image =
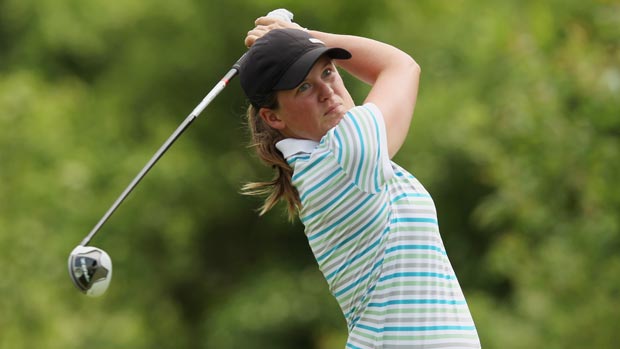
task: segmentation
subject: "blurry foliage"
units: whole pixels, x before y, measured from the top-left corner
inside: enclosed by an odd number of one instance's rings
[[[243,38],[255,18],[277,7],[289,8],[304,27],[373,37],[404,49],[420,63],[424,74],[409,140],[395,159],[425,182],[437,205],[445,244],[466,294],[485,348],[613,348],[618,341],[620,278],[620,76],[620,3],[611,0],[487,1],[263,1],[233,0],[221,3],[198,1],[0,0],[0,320],[0,348],[342,348],[347,328],[308,248],[301,225],[287,223],[282,209],[259,219],[254,212],[260,201],[237,194],[242,182],[270,176],[248,149],[243,120],[245,100],[236,81],[227,88],[168,152],[92,241],[109,252],[114,262],[114,279],[108,293],[100,299],[85,298],[73,287],[66,270],[66,258],[165,139],[244,51]],[[354,96],[360,103],[369,88],[347,78]]]

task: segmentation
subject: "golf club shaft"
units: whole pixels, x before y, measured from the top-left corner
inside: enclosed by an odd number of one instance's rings
[[[177,128],[173,133],[158,150],[127,187],[103,216],[90,232],[82,241],[79,245],[86,246],[103,225],[132,191],[153,166],[188,127],[212,101],[228,84],[238,73],[240,66],[245,55],[245,53],[233,66],[228,72],[204,98]]]
[[[86,246],[109,218],[148,172],[177,139],[212,101],[228,84],[239,72],[241,66],[246,56],[246,51],[237,61],[228,72],[204,98],[177,128],[173,133],[158,150],[127,187],[79,245]],[[292,22],[293,14],[285,9],[277,9],[267,14],[268,17],[275,17],[288,22]]]

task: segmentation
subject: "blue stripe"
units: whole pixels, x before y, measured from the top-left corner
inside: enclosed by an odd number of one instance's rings
[[[369,278],[376,269],[382,264],[384,260],[382,259],[375,263],[370,271],[354,281],[354,282],[343,288],[337,292],[333,293],[335,297],[338,297],[342,295],[358,285]]]
[[[300,217],[301,222],[305,225],[309,220],[324,212],[325,211],[337,202],[341,200],[343,196],[355,186],[355,184],[351,183],[342,193],[336,194],[335,193],[334,198],[321,208],[308,215],[301,218]],[[342,221],[342,219],[337,222],[338,223]],[[330,230],[326,228],[323,232],[327,230]],[[329,227],[333,227],[333,224],[332,226]]]
[[[382,241],[384,236],[387,231],[389,231],[389,227],[385,227],[384,231],[380,237],[374,242],[361,252],[341,265],[338,269],[334,271],[325,277],[327,281],[329,281],[337,274],[347,267],[360,258],[365,255],[373,249]]]
[[[380,191],[379,182],[378,184],[379,176],[379,170],[382,168],[381,163],[381,137],[379,131],[380,129],[376,119],[376,116],[371,112],[369,108],[364,108],[369,111],[372,117],[372,120],[375,126],[375,134],[377,142],[377,151],[375,171],[374,178],[375,185],[375,189],[378,193]]]
[[[384,281],[397,278],[408,277],[431,277],[443,279],[448,280],[453,280],[457,278],[452,275],[440,273],[432,272],[401,272],[382,276],[378,281]]]
[[[350,217],[353,214],[369,200],[370,200],[370,196],[368,196],[365,200],[360,203],[357,207],[354,208],[357,210],[352,210],[333,223],[331,224],[326,228],[320,231],[319,231],[311,236],[308,236],[308,241],[311,241],[316,239],[322,235],[335,228]]]
[[[446,250],[445,252],[442,248],[432,245],[398,245],[400,246],[396,246],[386,249],[386,254],[401,250],[430,250],[439,252],[444,255],[447,255]]]
[[[342,172],[342,168],[338,167],[337,169],[325,178],[323,180],[307,190],[304,194],[300,199],[303,202],[307,196],[318,189],[334,177],[339,173]]]
[[[406,177],[412,179],[417,179],[413,175],[409,173],[405,173],[401,171],[395,172],[395,174],[398,177]]]
[[[361,152],[359,160],[360,160],[355,178],[355,182],[359,184],[360,182],[361,171],[364,164],[365,153],[365,149],[363,141],[364,138],[360,128],[359,125],[355,119],[356,118],[351,119],[355,127],[359,137],[358,141],[360,146],[360,150]]]
[[[335,137],[338,144],[338,153],[337,160],[338,164],[342,164],[342,157],[343,147],[342,140],[337,128],[336,128],[334,132],[334,137]]]
[[[390,201],[393,203],[394,203],[400,200],[408,197],[425,198],[430,198],[432,197],[428,194],[422,193],[404,193],[395,197]]]
[[[363,349],[363,348],[355,346],[355,345],[348,343],[346,345],[347,348],[356,349]]]
[[[428,304],[434,305],[438,304],[443,305],[465,305],[467,304],[465,300],[456,300],[434,299],[405,299],[401,300],[394,300],[383,302],[376,302],[367,304],[370,307],[385,307],[389,305],[410,305],[414,304],[419,305],[419,304],[430,305]]]
[[[366,293],[362,299],[357,305],[359,306],[363,306],[363,302],[366,298],[369,295],[373,294],[374,291],[376,287],[376,283],[375,282],[366,292]],[[345,314],[345,318],[349,319],[357,310],[357,307],[353,307]],[[356,322],[362,317],[358,316],[354,318],[355,323]]]
[[[347,219],[354,213],[356,212],[353,211],[348,211],[350,212],[346,214],[323,230],[319,231],[314,234],[310,236],[308,236],[308,241],[311,241],[316,239],[320,237],[324,234],[340,225],[343,222]],[[367,201],[363,201],[360,205],[360,206],[365,203]]]
[[[299,160],[306,160],[310,159],[310,155],[308,154],[302,154],[298,155],[295,155],[288,158],[289,163],[293,163]]]
[[[293,181],[303,175],[325,159],[329,153],[326,153],[316,159],[312,162],[307,165],[304,169],[299,172],[294,174],[292,179]]]
[[[391,220],[391,224],[393,224],[403,222],[424,223],[429,223],[438,224],[437,220],[433,218],[428,218],[408,217],[402,217],[400,218],[395,218]]]
[[[317,257],[317,261],[319,262],[321,261],[330,255],[335,251],[340,248],[347,243],[354,239],[364,231],[372,224],[374,223],[376,219],[382,215],[386,208],[387,204],[383,204],[381,208],[375,216],[371,218],[368,222],[354,233],[342,241],[337,244],[331,249],[320,256]],[[366,200],[362,204],[368,200],[372,196],[368,196]],[[353,213],[353,211],[349,213],[349,215]],[[358,207],[362,205],[360,204]]]
[[[355,185],[356,184],[352,183],[341,192],[336,195],[333,196],[335,197],[324,206],[308,215],[301,218],[300,219],[303,224],[306,225],[306,221],[307,222],[313,218],[324,212],[329,208],[339,201],[343,199],[341,198],[347,194]]]
[[[362,324],[358,324],[356,327],[377,333],[392,332],[405,332],[428,331],[473,331],[476,329],[475,326],[417,326],[389,326],[382,328],[378,328]]]
[[[356,325],[357,323],[361,318],[361,316],[356,316],[355,318],[351,320],[349,327],[350,328],[351,328],[355,327],[355,323]]]

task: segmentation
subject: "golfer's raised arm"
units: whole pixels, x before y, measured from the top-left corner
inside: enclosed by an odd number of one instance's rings
[[[390,157],[394,156],[402,145],[407,135],[416,102],[420,72],[420,67],[408,54],[390,45],[367,38],[345,35],[338,35],[315,31],[310,31],[311,35],[325,42],[327,46],[341,47],[351,52],[352,58],[348,60],[337,60],[337,64],[357,78],[371,85],[372,89],[364,101],[374,103],[382,111],[385,121],[388,140],[388,149]]]

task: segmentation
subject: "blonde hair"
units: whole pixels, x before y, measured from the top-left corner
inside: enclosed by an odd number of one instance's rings
[[[280,132],[266,124],[259,114],[260,109],[250,104],[247,110],[247,120],[251,138],[249,147],[254,148],[261,161],[274,169],[274,176],[271,181],[251,182],[244,185],[241,190],[242,194],[254,196],[266,196],[264,203],[259,209],[259,215],[263,215],[271,209],[281,200],[285,202],[287,206],[288,219],[292,221],[298,214],[301,204],[299,193],[292,183],[292,179],[293,170],[276,147],[275,144],[285,138]],[[277,109],[277,99],[275,93],[270,98],[269,109]]]

